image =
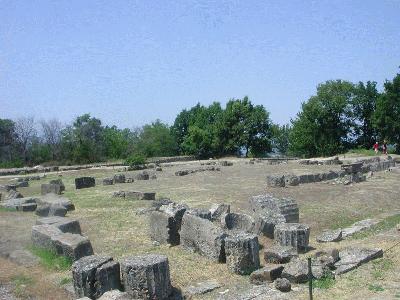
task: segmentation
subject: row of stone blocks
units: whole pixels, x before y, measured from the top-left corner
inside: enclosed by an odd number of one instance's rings
[[[116,174],[112,177],[108,177],[103,179],[102,183],[104,184],[102,185],[111,185],[121,183],[131,183],[135,181],[135,179],[138,180],[143,180],[156,179],[157,176],[154,174],[150,175],[148,172],[144,171],[141,173],[139,173],[134,176],[136,177],[127,176],[123,174]]]
[[[44,218],[38,219],[36,223],[32,228],[32,232],[31,237],[33,245],[37,247],[46,249],[67,257],[74,261],[75,261],[85,256],[92,255],[93,251],[92,246],[89,239],[81,235],[81,230],[79,221],[62,217],[48,217]]]
[[[72,274],[75,293],[77,297],[87,297],[91,299],[99,299],[105,292],[113,290],[125,290],[128,299],[167,299],[172,293],[168,258],[163,255],[149,254],[145,255],[128,257],[122,260],[121,263],[114,261],[112,257],[92,255],[84,257],[74,263],[72,267]]]

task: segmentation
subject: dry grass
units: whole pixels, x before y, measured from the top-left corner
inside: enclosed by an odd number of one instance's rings
[[[337,228],[347,226],[358,220],[400,210],[400,201],[398,197],[400,187],[397,183],[400,175],[380,172],[369,181],[351,186],[335,185],[323,183],[309,184],[282,189],[265,189],[265,179],[267,175],[288,173],[301,174],[340,169],[336,166],[305,166],[294,162],[273,166],[262,163],[251,165],[245,164],[245,160],[237,160],[232,167],[222,167],[220,172],[203,172],[181,177],[173,175],[176,170],[190,168],[182,164],[170,167],[164,167],[162,172],[157,172],[158,178],[153,180],[107,186],[98,185],[94,188],[78,190],[74,189],[74,178],[81,176],[93,176],[99,180],[117,173],[117,169],[104,169],[73,171],[64,173],[62,179],[66,186],[66,196],[74,202],[76,211],[68,213],[70,217],[76,218],[80,221],[84,234],[90,238],[96,253],[112,255],[116,260],[126,256],[147,253],[162,253],[169,257],[173,285],[180,287],[208,279],[216,279],[227,286],[248,285],[248,277],[233,275],[228,272],[225,265],[211,262],[205,258],[187,251],[180,247],[154,246],[148,235],[148,216],[135,214],[136,209],[149,206],[149,201],[131,201],[111,197],[113,191],[124,190],[154,191],[161,195],[194,207],[208,207],[213,203],[225,202],[231,204],[233,211],[246,211],[248,197],[270,191],[277,196],[289,196],[295,198],[299,204],[301,222],[311,225],[311,245],[318,248],[331,247],[331,245],[315,245],[315,235],[326,228]],[[394,297],[399,290],[391,289],[384,284],[394,284],[398,280],[400,250],[396,251],[390,259],[395,266],[381,272],[379,279],[376,275],[376,265],[368,264],[337,279],[335,285],[328,289],[316,290],[317,299],[354,299],[354,294],[365,299],[373,297]],[[394,241],[380,232],[379,239],[373,234],[359,240],[345,241],[336,246],[340,248],[352,244],[380,247],[388,246]],[[57,178],[58,174],[52,174],[40,182],[31,182],[31,187],[20,189],[24,195],[38,195],[40,191],[40,184],[50,179]],[[64,272],[51,275],[55,284],[61,281],[69,274]],[[371,284],[381,284],[384,290],[378,291],[370,287]],[[271,242],[266,239],[260,239],[265,246]],[[201,166],[196,161],[191,167]],[[0,214],[11,214],[5,211]],[[395,238],[399,239],[398,232]],[[42,271],[50,274],[48,270]]]

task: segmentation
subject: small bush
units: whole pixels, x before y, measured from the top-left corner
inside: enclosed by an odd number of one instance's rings
[[[0,169],[3,168],[20,168],[24,167],[24,164],[22,160],[16,160],[14,161],[4,162],[0,162]]]
[[[35,247],[31,247],[29,250],[35,255],[39,257],[40,259],[41,264],[50,269],[61,271],[69,270],[72,265],[72,261],[69,257],[61,256],[52,251],[46,249]]]
[[[325,289],[329,289],[330,288],[335,284],[335,280],[332,274],[328,273],[323,277],[319,279],[313,280],[313,288]]]
[[[140,154],[135,154],[130,156],[125,160],[125,164],[131,167],[136,167],[142,165],[144,165],[146,162],[146,158],[144,155]]]

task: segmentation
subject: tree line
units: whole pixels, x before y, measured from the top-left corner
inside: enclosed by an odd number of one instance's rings
[[[58,119],[35,121],[33,117],[26,117],[13,120],[0,118],[0,167],[16,167],[25,165],[86,163],[117,159],[125,159],[136,156],[149,157],[183,155],[193,155],[199,158],[219,157],[229,155],[237,155],[258,157],[267,155],[272,152],[300,157],[327,156],[341,153],[356,147],[370,149],[376,141],[386,141],[394,146],[396,152],[400,154],[400,73],[392,79],[385,82],[383,92],[378,91],[376,82],[356,83],[341,80],[327,81],[317,86],[316,93],[303,103],[299,112],[290,124],[282,125],[275,124],[271,121],[269,113],[263,105],[255,105],[247,98],[229,100],[223,108],[218,101],[206,106],[199,103],[190,109],[185,109],[180,112],[171,126],[158,120],[146,125],[132,129],[120,129],[115,126],[104,126],[100,119],[86,114],[79,116],[70,124],[63,125]]]

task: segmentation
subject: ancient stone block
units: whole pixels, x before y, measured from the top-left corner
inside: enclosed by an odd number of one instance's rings
[[[221,284],[214,280],[207,280],[207,281],[196,283],[195,285],[187,286],[189,287],[184,287],[183,290],[184,299],[190,299],[198,295],[202,295],[221,287]]]
[[[61,179],[53,179],[55,180],[50,180],[49,184],[50,183],[51,184],[55,184],[60,186],[60,191],[63,192],[65,191],[65,186]]]
[[[81,230],[79,222],[77,221],[78,220],[61,217],[53,216],[55,217],[51,217],[41,218],[36,221],[36,225],[52,225],[57,228],[62,232],[67,233],[81,234]]]
[[[267,214],[280,214],[285,217],[286,222],[290,223],[294,223],[299,221],[299,209],[297,203],[293,199],[287,198],[277,198],[269,194],[254,196],[249,199],[250,205],[251,210],[256,214],[260,215]]]
[[[72,271],[74,287],[76,296],[81,297],[87,296],[92,299],[97,299],[106,292],[112,290],[121,288],[120,279],[120,263],[113,261],[112,257],[92,255],[81,258],[72,265]]]
[[[131,297],[141,299],[167,299],[172,291],[170,277],[168,258],[163,255],[149,254],[147,255],[128,257],[121,262],[121,268],[122,280],[125,290]]]
[[[297,252],[293,247],[289,246],[272,245],[274,246],[268,248],[264,250],[264,260],[268,263],[280,264],[287,263],[294,257],[298,256]]]
[[[347,248],[340,251],[339,254],[340,260],[335,263],[336,271],[335,269],[335,274],[338,275],[348,272],[371,260],[382,257],[383,253],[382,249],[377,248],[373,249],[361,248]]]
[[[274,264],[268,264],[262,268],[251,273],[250,278],[250,282],[253,284],[258,284],[256,285],[264,284],[267,282],[273,282],[273,281],[281,276],[282,271],[284,268],[283,266]]]
[[[291,284],[289,280],[285,278],[278,278],[275,282],[275,288],[280,291],[283,292],[287,292],[291,291]]]
[[[259,234],[263,234],[269,238],[274,238],[274,232],[276,224],[285,223],[286,221],[285,217],[282,214],[278,213],[269,213],[265,211],[265,213],[263,210],[263,214],[256,217],[256,228],[255,233]]]
[[[58,184],[53,184],[49,183],[47,184],[42,184],[41,187],[41,194],[44,195],[51,193],[59,195],[62,193],[62,186]]]
[[[37,198],[30,197],[26,197],[24,198],[16,198],[8,200],[3,203],[2,204],[3,207],[13,209],[17,209],[17,207],[22,205],[25,204],[36,204],[37,202]]]
[[[207,220],[211,220],[211,212],[209,210],[201,208],[191,208],[187,210],[187,213],[190,214],[194,215]]]
[[[96,186],[95,185],[95,178],[93,177],[81,177],[79,178],[75,178],[75,185],[76,189],[88,188]]]
[[[103,185],[113,185],[114,183],[114,182],[113,178],[104,178],[102,182]]]
[[[285,175],[285,186],[295,186],[299,185],[300,181],[298,176],[294,175]]]
[[[75,209],[75,207],[73,203],[68,198],[57,196],[59,195],[51,194],[47,194],[43,196],[37,201],[40,205],[44,204],[55,205],[60,205],[66,208],[68,210],[66,211],[71,211]]]
[[[141,200],[155,200],[155,197],[156,193],[154,192],[148,192],[130,191],[125,191],[125,197],[126,199]]]
[[[196,252],[217,262],[225,262],[224,240],[226,235],[222,229],[210,221],[191,214],[185,213],[182,222],[180,236],[180,241],[182,246],[192,251]]]
[[[125,175],[123,174],[115,174],[113,178],[114,183],[125,183]]]
[[[340,229],[336,229],[338,230],[324,230],[321,234],[316,237],[317,242],[323,243],[328,242],[337,242],[341,240],[342,240],[342,230]]]
[[[67,209],[63,206],[59,204],[52,204],[51,206],[50,204],[48,216],[56,216],[65,217],[65,216],[67,213]]]
[[[167,243],[171,245],[179,245],[180,241],[180,234],[182,219],[184,214],[187,208],[181,205],[170,204],[170,205],[160,207],[160,211],[155,211],[150,214],[150,235],[153,240],[157,241],[162,244]]]
[[[106,292],[99,298],[97,299],[102,300],[129,300],[133,299],[125,292],[122,292],[118,290],[113,290]]]
[[[144,172],[136,174],[136,175],[135,179],[138,180],[149,180],[150,176],[147,172],[144,171]]]
[[[228,269],[234,273],[238,274],[245,275],[251,274],[254,270],[256,270],[260,267],[259,254],[259,248],[258,239],[256,235],[241,233],[243,234],[237,234],[233,236],[229,236],[225,238],[225,247],[226,261]]]
[[[223,216],[221,221],[224,228],[230,230],[243,231],[249,233],[253,233],[255,230],[255,223],[254,219],[250,216],[246,214],[234,213],[228,213]]]
[[[303,224],[295,223],[282,223],[275,226],[274,236],[276,241],[283,246],[291,246],[300,251],[305,251],[308,249],[310,229],[309,227]]]
[[[293,283],[304,283],[308,281],[308,264],[307,260],[298,258],[293,260],[285,265],[284,269],[281,275],[282,277],[287,279]],[[332,272],[328,268],[324,268],[322,265],[313,263],[311,267],[312,274],[314,278],[319,279],[327,275]]]
[[[93,250],[89,239],[81,235],[77,234],[65,233],[59,234],[61,235],[52,236],[52,241],[54,245],[57,254],[65,256],[70,258],[75,261],[83,257],[93,255]]]
[[[31,212],[36,210],[37,206],[37,204],[35,203],[23,203],[25,204],[18,205],[16,208],[17,211],[26,212]]]
[[[13,199],[24,198],[24,196],[19,192],[15,190],[11,189],[10,191],[9,189],[7,196],[6,195],[5,200],[9,200]]]
[[[214,204],[210,209],[211,222],[212,221],[221,221],[221,217],[225,214],[230,213],[230,205],[228,204]]]
[[[269,175],[271,176],[267,176],[267,186],[270,187],[285,187],[285,177],[283,176]]]
[[[51,251],[55,251],[55,246],[53,242],[53,237],[55,237],[61,235],[62,233],[59,229],[53,226],[49,225],[37,225],[32,227],[31,239],[34,246],[47,249]]]
[[[378,223],[379,223],[379,221],[375,219],[364,219],[366,220],[362,220],[355,223],[349,227],[343,229],[342,232],[342,237],[345,238],[354,235],[354,234],[359,232],[364,231],[372,227]]]

